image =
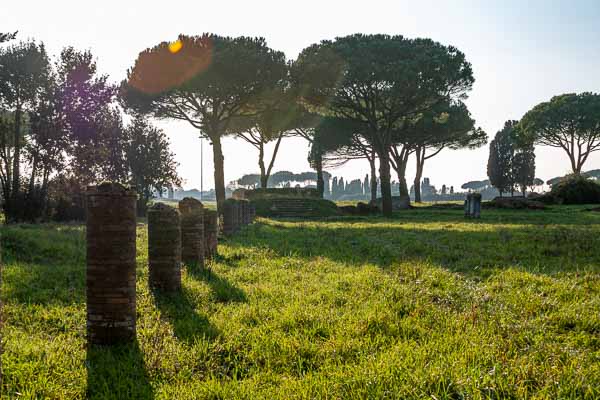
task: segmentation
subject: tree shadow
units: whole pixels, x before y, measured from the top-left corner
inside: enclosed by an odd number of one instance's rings
[[[197,340],[213,340],[218,337],[220,333],[218,329],[211,324],[207,316],[199,314],[196,309],[189,292],[186,288],[182,287],[181,291],[167,293],[156,289],[152,291],[156,306],[160,311],[162,316],[166,317],[170,322],[176,337],[191,345]]]
[[[99,346],[89,345],[87,351],[86,367],[87,371],[87,399],[113,399],[117,398],[130,399],[140,399],[145,400],[154,398],[154,390],[150,382],[139,345],[136,339],[135,343],[112,346]]]
[[[495,227],[493,220],[467,221],[455,214],[434,221],[431,216],[419,216],[417,212],[408,219],[368,219],[360,218],[312,223],[268,220],[257,226],[252,235],[247,235],[241,240],[232,240],[229,244],[235,252],[242,252],[244,248],[252,247],[271,252],[280,257],[299,257],[306,258],[323,257],[352,266],[359,266],[370,263],[385,269],[398,262],[430,262],[453,272],[458,272],[474,278],[484,278],[500,269],[515,268],[534,273],[553,274],[557,272],[573,272],[600,266],[600,236],[592,224],[575,226],[567,224],[509,224],[499,223]],[[460,227],[453,224],[460,221]]]
[[[190,275],[196,279],[202,280],[210,286],[213,298],[217,302],[229,303],[230,302],[238,302],[243,303],[247,302],[247,297],[245,292],[225,278],[219,275],[210,268],[203,268],[196,265],[188,265],[187,270]]]

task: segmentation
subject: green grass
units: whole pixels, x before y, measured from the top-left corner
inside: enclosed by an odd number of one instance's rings
[[[600,398],[600,213],[582,211],[582,207],[554,207],[546,211],[485,210],[480,221],[465,220],[460,210],[429,209],[425,207],[396,214],[393,219],[348,217],[306,222],[262,219],[219,246],[220,257],[210,265],[211,272],[185,269],[181,294],[173,296],[154,295],[147,289],[146,226],[138,229],[138,343],[113,349],[85,348],[85,265],[84,230],[77,226],[14,226],[1,228],[5,264],[2,296],[5,302],[4,352],[2,359],[5,375],[1,398],[46,399],[113,398],[208,399],[311,399],[417,398],[438,399]]]

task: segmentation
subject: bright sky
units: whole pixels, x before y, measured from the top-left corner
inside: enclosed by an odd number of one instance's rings
[[[558,94],[569,92],[600,91],[600,2],[596,0],[536,0],[532,1],[504,0],[482,2],[473,0],[436,1],[374,0],[367,1],[341,0],[305,0],[301,2],[265,1],[197,1],[105,0],[101,1],[59,0],[50,1],[34,0],[4,1],[0,5],[0,32],[19,30],[19,39],[32,38],[44,41],[51,55],[57,55],[63,46],[72,45],[80,49],[90,49],[97,58],[100,70],[116,82],[124,79],[139,52],[162,41],[173,40],[181,33],[193,35],[209,32],[225,35],[264,36],[270,46],[293,58],[305,47],[321,40],[358,32],[400,34],[409,37],[429,37],[442,43],[458,47],[473,65],[476,82],[467,104],[478,124],[492,137],[508,119],[518,119],[533,106]],[[443,184],[458,186],[469,180],[486,179],[487,147],[471,151],[445,151],[427,163],[424,172],[438,188]],[[196,131],[184,123],[160,121],[159,125],[169,134],[186,188],[200,187],[200,140]],[[257,154],[253,147],[239,140],[226,139],[224,143],[226,183],[246,173],[258,171]],[[274,170],[308,171],[307,146],[302,139],[288,139],[283,142]],[[568,157],[555,149],[537,148],[537,176],[545,180],[569,171]],[[330,172],[348,179],[363,177],[368,171],[367,161],[354,161]],[[204,189],[213,187],[212,155],[210,146],[204,146]],[[587,162],[585,169],[600,168],[600,153],[595,153]],[[414,171],[412,159],[406,178],[412,182]]]

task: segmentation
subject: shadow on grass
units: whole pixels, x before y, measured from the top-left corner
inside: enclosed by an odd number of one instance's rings
[[[367,219],[358,219],[318,222],[284,222],[268,220],[256,225],[251,234],[231,240],[229,245],[236,252],[243,252],[245,248],[254,247],[281,257],[287,256],[308,258],[322,257],[350,265],[357,266],[369,263],[385,268],[397,262],[430,262],[452,271],[475,277],[487,277],[496,270],[511,267],[534,273],[544,273],[567,272],[600,267],[600,225],[593,224],[576,226],[566,224],[540,225],[531,224],[494,226],[494,222],[489,220],[473,221],[466,224],[464,218],[452,214],[446,221],[412,215],[410,219],[373,220]],[[414,222],[428,223],[421,227]],[[464,225],[454,225],[455,221]]]
[[[156,306],[161,311],[161,315],[167,318],[170,322],[176,337],[191,345],[197,340],[207,339],[212,340],[219,336],[219,330],[211,324],[207,316],[199,314],[196,310],[188,291],[184,288],[177,292],[166,293],[157,289],[153,290],[153,294]]]
[[[218,302],[228,303],[231,302],[247,302],[247,297],[244,291],[231,283],[229,280],[219,275],[210,268],[202,268],[196,265],[188,265],[187,270],[190,275],[196,279],[202,280],[210,286],[214,300]]]
[[[140,348],[137,341],[131,344],[123,344],[115,346],[88,346],[86,364],[87,370],[87,399],[138,399],[145,400],[154,398],[154,391],[150,383]]]

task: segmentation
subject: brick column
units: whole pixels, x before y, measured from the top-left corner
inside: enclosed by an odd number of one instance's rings
[[[465,217],[472,218],[480,218],[481,205],[481,201],[482,197],[480,193],[468,193],[464,205]]]
[[[246,200],[245,203],[245,215],[246,221],[244,222],[248,225],[252,223],[251,209],[249,201]]]
[[[178,210],[162,203],[157,203],[148,210],[148,254],[149,276],[149,283],[151,287],[158,288],[165,291],[178,291],[181,287],[181,238],[180,215]]]
[[[218,234],[218,216],[217,211],[205,209],[204,227],[205,233],[205,258],[213,258],[217,254]]]
[[[223,235],[227,236],[231,236],[235,232],[236,214],[237,214],[236,209],[236,201],[232,199],[227,199],[223,204],[223,224],[222,229]]]
[[[182,253],[182,261],[188,264],[195,264],[200,267],[204,267],[204,209],[201,202],[193,198],[187,197],[179,202],[179,208],[181,219]]]
[[[251,203],[249,201],[249,223],[253,223],[255,220],[256,215],[256,211],[255,206]]]
[[[93,344],[108,345],[120,342],[134,341],[136,337],[136,202],[137,196],[136,191],[116,183],[104,183],[100,185],[88,187],[86,195],[87,203],[87,262],[86,281],[87,313],[87,331],[88,343]]]

